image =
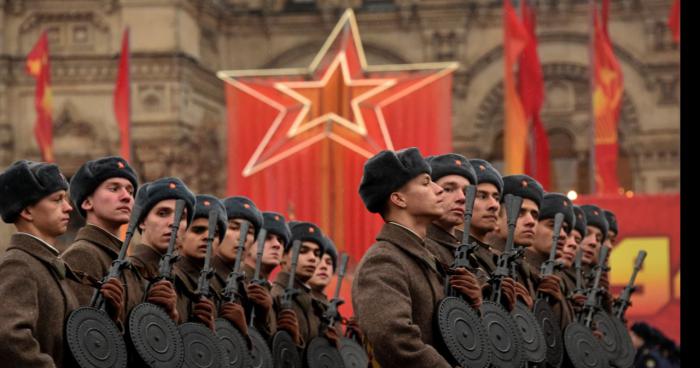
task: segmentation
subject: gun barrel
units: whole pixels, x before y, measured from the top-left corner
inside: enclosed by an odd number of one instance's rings
[[[265,242],[267,231],[265,228],[262,228],[259,233],[257,238],[258,244],[257,243],[256,263],[254,275],[253,280],[258,281],[260,278],[260,273]]]
[[[514,237],[516,226],[517,220],[522,204],[523,200],[521,197],[508,194],[505,197],[506,214],[507,216],[508,232],[506,244],[504,253],[512,252],[514,244]]]
[[[464,229],[462,239],[462,244],[468,244],[471,222],[472,217],[473,213],[473,208],[476,195],[476,185],[469,185],[466,189],[466,200],[465,204],[464,225]]]
[[[337,299],[339,296],[342,284],[343,279],[344,279],[346,268],[348,260],[348,256],[346,252],[341,255],[340,267],[338,273],[338,278],[336,287],[334,295],[334,299]]]
[[[236,258],[234,265],[233,272],[239,272],[241,263],[242,262],[243,252],[248,231],[250,225],[247,221],[243,221],[240,229],[239,236],[238,246]]]
[[[295,280],[297,266],[299,253],[301,245],[301,240],[294,240],[292,248],[292,257],[291,264],[290,275],[287,287],[287,289],[293,289]]]
[[[161,261],[160,268],[159,272],[161,277],[170,278],[172,264],[171,263],[177,236],[177,234],[184,210],[185,206],[185,201],[179,198],[176,202],[173,222],[171,226],[171,233],[167,250],[166,254],[162,256]]]

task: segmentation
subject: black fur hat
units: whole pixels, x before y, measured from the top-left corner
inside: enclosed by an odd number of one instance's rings
[[[217,221],[216,221],[219,241],[223,241],[228,227],[226,211],[223,203],[221,200],[214,196],[206,194],[197,195],[196,198],[193,221],[198,218],[209,218],[209,213],[212,208],[216,210]]]
[[[501,175],[489,162],[482,159],[470,159],[469,161],[475,171],[477,178],[479,184],[485,183],[489,183],[495,185],[498,191],[502,194],[504,185],[503,180]]]
[[[609,225],[609,230],[616,234],[616,235],[619,234],[618,227],[618,223],[616,217],[616,216],[613,212],[608,210],[604,210],[605,217]]]
[[[229,220],[236,218],[244,219],[250,221],[254,228],[255,239],[257,237],[263,225],[263,215],[252,200],[244,196],[234,196],[226,198],[223,202],[225,206],[227,215]]]
[[[326,243],[324,239],[324,236],[320,228],[316,225],[310,222],[299,222],[291,227],[291,234],[290,241],[285,246],[285,252],[289,251],[292,247],[294,240],[306,241],[310,241],[315,243],[319,245],[321,252],[321,257],[325,251],[325,247]]]
[[[129,180],[133,186],[135,194],[138,188],[138,183],[136,174],[127,161],[120,157],[116,156],[111,156],[89,161],[82,165],[71,179],[70,184],[70,197],[81,216],[86,217],[86,211],[80,207],[84,200],[95,191],[98,186],[107,179],[117,177]]]
[[[520,174],[522,175],[511,175],[503,177],[503,182],[504,184],[501,199],[502,203],[505,199],[505,195],[510,194],[521,197],[524,199],[529,199],[536,203],[539,209],[541,208],[544,192],[543,188],[536,180],[529,176]]]
[[[138,224],[142,223],[145,218],[153,207],[161,201],[171,199],[181,199],[185,201],[185,207],[187,210],[187,222],[188,226],[192,221],[194,213],[195,200],[195,196],[183,182],[178,177],[164,177],[148,183],[143,184],[139,189],[136,196],[136,204],[140,206],[142,211],[139,217]]]
[[[330,237],[324,236],[323,239],[324,237],[325,245],[324,243],[325,253],[327,254],[331,257],[333,268],[333,272],[336,273],[338,272],[337,266],[337,262],[338,254],[337,249],[333,241]]]
[[[290,229],[285,220],[286,220],[282,214],[275,212],[269,212],[267,211],[262,213],[263,221],[262,228],[266,229],[268,233],[272,233],[282,237],[284,248],[290,242],[291,234]]]
[[[45,197],[58,191],[68,189],[68,183],[66,179],[59,169],[57,165],[50,163],[27,161],[29,160],[21,160],[15,162],[7,168],[4,172],[0,173],[0,212],[5,223],[14,223],[23,209],[38,202]]]
[[[468,159],[461,155],[454,153],[440,155],[426,157],[426,161],[430,165],[432,172],[431,177],[434,182],[445,176],[450,175],[458,175],[468,179],[471,185],[477,185],[478,181],[476,173]]]
[[[607,236],[609,225],[605,217],[603,210],[599,206],[587,204],[580,206],[586,216],[587,226],[592,226],[596,227],[601,230],[602,234],[602,239],[605,240]]]
[[[413,147],[401,150],[396,152],[387,150],[382,151],[369,159],[364,165],[363,174],[359,188],[359,193],[367,209],[373,213],[380,213],[385,207],[387,200],[391,193],[395,191],[420,174],[425,173],[431,174],[431,169],[417,148]]]
[[[562,213],[564,216],[564,221],[568,226],[566,233],[570,234],[575,224],[574,207],[570,199],[562,193],[545,193],[540,208],[539,220],[554,218],[557,213]]]
[[[575,217],[574,229],[578,230],[582,237],[585,237],[587,233],[587,223],[586,216],[584,212],[580,206],[574,205],[573,209]]]

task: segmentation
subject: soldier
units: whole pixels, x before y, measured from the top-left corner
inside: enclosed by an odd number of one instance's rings
[[[243,253],[244,257],[241,261],[241,272],[245,272],[247,280],[251,279],[245,269],[245,257],[254,246],[263,224],[263,216],[253,201],[243,196],[235,196],[224,199],[224,204],[228,221],[228,227],[225,238],[216,249],[216,255],[213,259],[212,265],[215,271],[215,276],[212,280],[212,288],[219,293],[226,285],[229,274],[233,271],[237,255],[240,237],[245,236]],[[271,313],[272,305],[272,298],[268,290],[261,285],[253,284],[247,286],[243,279],[238,286],[240,305],[244,307],[245,315],[249,315],[250,309],[256,306],[256,318],[255,326],[262,334],[271,334],[273,323],[270,319],[275,315]],[[233,323],[243,334],[247,334],[247,325],[244,320],[238,320]],[[241,234],[241,227],[246,221],[249,225],[247,234]],[[239,308],[232,306],[227,306],[228,312],[235,313],[232,308]]]
[[[95,280],[99,280],[108,273],[112,263],[118,256],[122,243],[118,236],[121,225],[128,224],[134,202],[134,198],[138,185],[136,174],[124,158],[112,156],[89,161],[82,165],[71,179],[70,186],[70,195],[74,206],[86,220],[86,225],[79,230],[74,241],[60,257],[74,269],[82,271]],[[73,284],[75,293],[80,305],[89,305],[94,291],[92,287],[80,284]]]
[[[574,265],[574,260],[582,241],[586,234],[587,224],[585,214],[579,206],[573,205],[574,220],[574,224],[562,250],[557,252],[557,261],[563,263],[563,268],[561,272],[562,280],[564,284],[564,294],[567,298],[567,302],[574,312],[579,310],[578,306],[583,305],[586,297],[582,294],[576,294],[576,300],[574,300],[574,291],[576,287],[576,273]]]
[[[444,199],[442,203],[444,211],[443,215],[428,226],[427,237],[432,241],[426,243],[442,264],[445,269],[451,268],[455,258],[454,253],[461,244],[463,232],[456,227],[463,225],[466,199],[465,194],[467,186],[477,184],[476,173],[467,159],[459,154],[450,153],[442,155],[429,157],[425,160],[431,167],[431,179],[444,189]],[[481,269],[484,276],[481,283],[473,273],[461,267],[456,269],[450,270],[454,277],[450,278],[451,286],[456,290],[467,297],[473,307],[478,308],[482,302],[482,296],[481,285],[486,283],[486,272]],[[478,262],[474,258],[474,263]]]
[[[215,237],[212,243],[212,254],[224,238],[227,228],[226,211],[222,202],[216,197],[209,195],[197,195],[191,224],[185,232],[181,243],[180,256],[173,266],[173,274],[175,278],[175,288],[177,295],[177,310],[181,322],[187,322],[191,315],[195,321],[203,323],[213,331],[216,308],[214,302],[219,300],[216,292],[210,297],[197,294],[199,277],[205,262],[209,224],[208,218],[210,210],[214,209],[217,213]],[[242,331],[247,331],[243,309],[238,303],[227,303],[222,306],[222,316],[230,321]]]
[[[527,249],[533,244],[535,237],[535,231],[538,221],[542,199],[544,195],[544,191],[541,185],[534,179],[526,175],[511,175],[503,177],[504,186],[501,201],[504,200],[505,195],[510,194],[523,198],[521,209],[516,224],[513,241],[515,246],[519,246]],[[521,259],[516,267],[518,279],[515,285],[516,296],[530,308],[532,307],[537,285],[539,281],[536,272],[528,262]],[[502,252],[505,248],[508,232],[505,207],[502,205],[499,212],[499,225],[493,234],[494,242],[492,246]]]
[[[331,238],[324,236],[325,245],[324,246],[325,251],[311,279],[309,279],[308,284],[311,289],[311,293],[313,297],[327,303],[329,301],[328,297],[325,293],[325,289],[330,282],[331,279],[336,272],[337,266],[337,250]]]
[[[584,285],[589,287],[593,276],[592,268],[597,264],[599,252],[605,240],[608,229],[608,224],[603,211],[597,206],[588,204],[580,206],[586,217],[586,235],[581,242],[582,254],[582,271],[584,276]],[[574,308],[577,310],[582,307],[586,297],[575,295],[571,298],[574,303]],[[610,310],[611,305],[605,305],[606,309]]]
[[[302,348],[315,337],[319,335],[322,321],[321,317],[326,308],[324,303],[312,297],[310,287],[306,284],[312,277],[325,251],[325,242],[321,229],[313,223],[307,222],[299,222],[292,227],[290,242],[286,245],[281,264],[282,268],[272,286],[272,294],[277,315],[277,328],[288,332],[296,344]],[[282,297],[287,287],[292,272],[295,272],[294,287],[300,292],[293,297],[292,309],[287,309],[282,303]],[[300,240],[301,244],[296,269],[291,270],[292,251],[292,245],[295,240]],[[324,331],[324,335],[333,342],[337,342],[338,337],[336,331],[330,328]]]
[[[368,346],[379,364],[385,367],[452,367],[446,357],[438,349],[439,333],[434,328],[433,319],[437,303],[445,297],[444,282],[446,276],[438,260],[426,247],[427,230],[431,223],[445,214],[442,205],[444,190],[430,179],[431,170],[416,147],[397,151],[382,151],[365,162],[359,193],[366,207],[370,212],[379,214],[385,223],[377,236],[377,241],[365,253],[356,270],[352,288],[352,303],[360,327],[365,333]]]
[[[267,280],[274,269],[279,266],[285,249],[290,243],[291,232],[287,222],[282,214],[275,212],[263,212],[263,228],[267,231],[263,252],[263,256],[261,262],[260,277]],[[256,241],[246,253],[244,268],[246,274],[246,278],[250,280],[254,274],[257,257],[257,243]],[[271,283],[267,285],[271,288]]]
[[[71,311],[80,305],[70,284],[80,282],[80,278],[58,257],[59,252],[54,246],[57,237],[65,233],[69,220],[69,214],[72,209],[67,197],[68,183],[55,164],[22,160],[14,163],[0,174],[0,214],[4,222],[14,224],[17,231],[11,238],[6,251],[0,258],[0,293],[2,297],[0,319],[0,355],[4,367],[58,367],[71,366],[71,360],[64,348],[64,321]],[[113,320],[119,321],[122,308],[123,286],[116,278],[111,278],[99,288],[108,305],[107,310]]]
[[[546,193],[543,198],[538,222],[535,231],[535,238],[531,246],[525,249],[525,259],[532,267],[532,272],[538,276],[542,264],[548,260],[551,250],[554,226],[554,218],[557,213],[563,214],[564,218],[557,239],[556,247],[563,250],[567,243],[574,221],[573,205],[570,199],[559,193]],[[559,269],[554,274],[541,278],[538,285],[538,292],[551,296],[549,300],[560,323],[562,330],[574,319],[573,310],[565,298],[563,276]]]
[[[135,306],[143,301],[145,295],[147,301],[161,306],[177,324],[182,319],[188,316],[180,316],[176,307],[177,297],[173,284],[168,280],[160,280],[152,284],[146,296],[146,286],[159,276],[159,263],[161,258],[167,251],[175,214],[175,206],[176,200],[185,200],[185,211],[178,226],[176,242],[181,242],[184,234],[191,221],[194,212],[195,196],[179,178],[171,177],[165,177],[152,182],[143,184],[137,193],[136,204],[141,207],[141,212],[138,222],[138,229],[141,235],[140,243],[131,247],[131,254],[128,258],[132,266],[122,274],[129,288],[127,294],[127,314]]]
[[[644,322],[637,322],[632,325],[629,333],[634,347],[637,350],[635,355],[634,368],[671,368],[670,362],[662,355],[658,345],[660,335],[655,329]]]

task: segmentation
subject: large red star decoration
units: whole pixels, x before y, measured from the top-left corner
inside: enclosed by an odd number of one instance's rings
[[[439,63],[367,66],[353,10],[346,10],[321,49],[308,68],[255,70],[221,71],[217,75],[235,88],[256,98],[278,111],[268,130],[245,165],[241,174],[246,177],[277,163],[322,140],[328,138],[367,158],[384,149],[395,149],[382,112],[383,107],[424,86],[453,72],[458,67],[457,63]]]
[[[372,66],[367,65],[354,14],[349,9],[343,15],[309,66],[305,68],[223,71],[217,74],[225,82],[228,119],[228,172],[227,195],[248,195],[261,210],[281,212],[287,220],[294,219],[315,222],[335,243],[338,250],[347,252],[351,258],[346,280],[351,283],[353,264],[359,260],[382,224],[381,219],[366,210],[357,192],[364,164],[368,158],[382,150],[417,146],[424,155],[449,152],[452,148],[451,117],[451,77],[458,63],[434,63]],[[349,286],[341,291],[346,302],[342,308],[350,308]]]

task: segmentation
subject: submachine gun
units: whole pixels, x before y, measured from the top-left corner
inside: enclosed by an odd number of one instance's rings
[[[214,332],[201,322],[187,322],[181,324],[178,328],[183,340],[184,348],[184,359],[183,368],[221,368],[228,367],[228,358],[219,339]],[[211,266],[212,244],[216,233],[217,225],[219,218],[219,211],[213,207],[208,213],[208,232],[206,240],[206,254],[203,266],[201,270],[193,300],[195,301],[202,297],[211,299],[212,295],[210,287],[210,279],[214,275],[214,271]]]
[[[491,351],[490,342],[478,311],[473,308],[464,300],[462,296],[450,287],[449,278],[445,282],[445,297],[439,303],[435,313],[435,320],[442,339],[442,343],[454,362],[463,367],[483,368],[488,367],[491,362]],[[454,268],[463,267],[469,270],[474,270],[469,260],[478,245],[469,242],[469,232],[477,186],[471,185],[466,188],[466,196],[464,220],[464,230],[460,245],[455,252],[455,260],[452,266]]]
[[[65,331],[68,347],[74,360],[80,368],[100,368],[105,367],[126,368],[128,359],[126,344],[119,329],[105,311],[105,302],[98,289],[93,295],[90,305],[78,308],[71,312],[66,321]],[[123,269],[129,267],[129,261],[125,259],[127,251],[137,225],[141,210],[138,205],[134,205],[132,211],[125,238],[117,258],[113,261],[109,272],[101,281],[105,282],[112,277],[119,278]]]
[[[176,324],[160,305],[144,302],[134,307],[130,313],[128,320],[128,336],[134,349],[137,353],[138,359],[151,368],[176,368],[181,367],[184,361],[184,348],[183,341]],[[147,290],[156,282],[164,279],[172,282],[172,265],[178,258],[173,254],[178,231],[184,210],[185,200],[178,199],[175,206],[174,219],[171,225],[171,232],[167,250],[159,262],[159,276],[150,282]],[[147,292],[143,295],[145,300],[148,294]]]

